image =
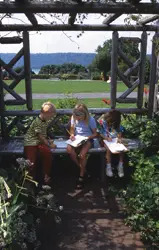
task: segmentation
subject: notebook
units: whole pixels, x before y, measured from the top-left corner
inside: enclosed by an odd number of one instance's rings
[[[89,138],[84,136],[78,135],[76,135],[75,138],[75,140],[73,141],[70,139],[66,141],[66,143],[74,147],[77,147],[81,145],[87,141],[88,139]]]
[[[111,152],[114,153],[127,152],[128,150],[125,146],[124,144],[120,143],[117,142],[118,139],[117,138],[113,138],[111,142],[110,142],[106,140],[104,140],[104,142]]]

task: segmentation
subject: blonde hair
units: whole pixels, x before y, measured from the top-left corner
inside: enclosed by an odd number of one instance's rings
[[[52,103],[48,101],[48,102],[43,103],[41,107],[41,111],[42,113],[51,112],[56,113],[56,109],[53,103]]]
[[[76,115],[75,114],[76,112],[80,112],[84,114],[84,120],[87,125],[89,122],[89,117],[90,117],[87,106],[85,104],[81,103],[82,104],[77,104],[74,109],[73,112],[73,116],[76,121]]]

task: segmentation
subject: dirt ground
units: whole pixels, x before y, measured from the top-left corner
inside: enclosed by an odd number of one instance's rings
[[[130,227],[126,225],[124,221],[125,217],[124,211],[120,204],[121,204],[120,198],[113,192],[121,187],[126,186],[129,181],[131,173],[126,165],[125,170],[125,177],[120,179],[117,175],[116,169],[114,170],[115,176],[112,178],[105,178],[104,184],[100,182],[99,175],[99,171],[100,163],[98,158],[92,158],[88,163],[88,174],[90,175],[86,182],[84,189],[81,191],[75,191],[76,180],[78,175],[78,168],[72,164],[73,163],[64,157],[59,162],[56,158],[56,165],[53,172],[54,180],[53,189],[59,204],[63,206],[64,208],[62,215],[62,226],[58,227],[59,234],[55,234],[50,228],[43,229],[43,237],[41,249],[44,250],[89,250],[141,250],[146,249],[140,239],[139,233],[132,232]]]

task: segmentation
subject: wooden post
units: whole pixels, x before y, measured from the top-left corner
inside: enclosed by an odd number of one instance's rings
[[[6,135],[5,130],[6,132],[6,124],[4,116],[5,107],[4,98],[3,84],[2,77],[2,70],[0,65],[0,114],[1,120],[0,118],[1,130],[1,134],[3,139]]]
[[[142,34],[141,39],[141,48],[140,57],[141,61],[139,75],[139,82],[138,91],[137,106],[138,108],[142,108],[143,102],[143,95],[145,79],[145,70],[146,58],[147,42],[147,34],[145,30]]]
[[[116,31],[113,32],[112,41],[112,46],[111,63],[111,107],[112,109],[116,107],[116,98],[117,82],[117,64],[118,56],[117,58],[118,52],[117,54],[118,50],[118,32]]]
[[[23,39],[24,55],[24,63],[25,79],[26,96],[26,98],[27,106],[28,110],[32,110],[33,106],[32,105],[32,92],[31,79],[31,75],[30,58],[30,54],[29,37],[29,33],[26,31],[24,31],[23,34]]]
[[[151,118],[152,118],[153,110],[154,97],[155,85],[157,82],[156,68],[157,66],[157,59],[155,51],[156,47],[156,40],[159,39],[159,33],[156,33],[153,38],[152,45],[152,53],[151,64],[150,81],[149,93],[148,110],[148,117]]]

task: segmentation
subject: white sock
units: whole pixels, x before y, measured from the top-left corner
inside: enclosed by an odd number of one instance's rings
[[[106,166],[107,168],[111,168],[111,164],[109,162]]]
[[[119,167],[123,167],[123,162],[121,161],[119,161],[118,167],[121,168]]]

